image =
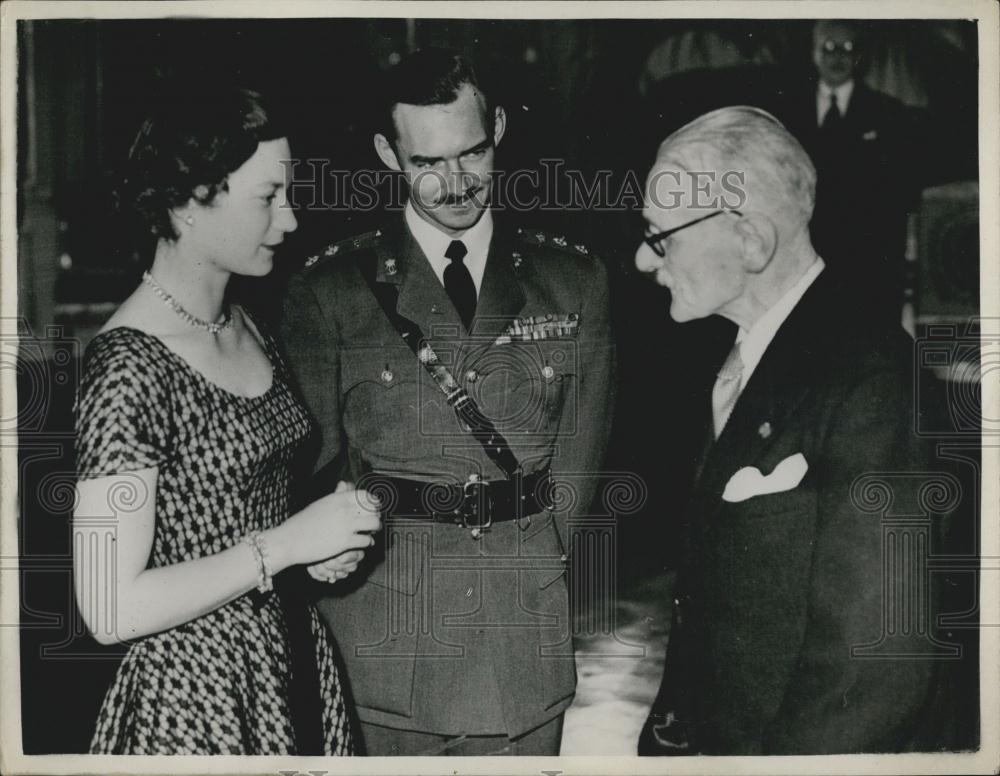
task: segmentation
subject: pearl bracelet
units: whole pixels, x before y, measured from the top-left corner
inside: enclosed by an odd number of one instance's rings
[[[249,534],[243,536],[243,540],[251,549],[258,564],[259,569],[257,590],[263,593],[273,590],[272,569],[267,551],[266,543],[261,535],[259,531],[254,531]]]

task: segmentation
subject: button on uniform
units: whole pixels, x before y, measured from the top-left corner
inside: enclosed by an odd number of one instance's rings
[[[551,366],[547,365],[542,369],[542,376],[547,380],[551,380],[554,375],[554,370]]]

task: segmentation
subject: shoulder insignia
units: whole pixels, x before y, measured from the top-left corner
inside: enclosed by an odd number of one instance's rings
[[[306,268],[312,267],[324,259],[372,247],[377,244],[383,230],[379,229],[340,241],[331,244],[321,251],[309,257],[304,264]]]
[[[552,234],[539,230],[526,230],[518,227],[517,235],[523,242],[533,246],[541,246],[558,248],[578,255],[589,256],[591,251],[582,243],[571,243],[564,235]]]

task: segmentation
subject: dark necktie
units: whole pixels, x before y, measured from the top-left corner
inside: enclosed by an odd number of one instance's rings
[[[467,249],[463,242],[455,240],[450,243],[444,255],[452,262],[444,270],[444,286],[466,329],[470,330],[473,317],[475,313],[477,298],[476,289],[471,275],[463,261],[467,253]]]
[[[824,131],[834,131],[841,125],[842,116],[837,101],[836,93],[830,92],[830,104],[823,118],[822,127]]]

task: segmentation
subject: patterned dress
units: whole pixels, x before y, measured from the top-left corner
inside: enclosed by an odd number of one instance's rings
[[[273,374],[272,386],[260,397],[242,398],[212,383],[156,337],[123,326],[98,335],[87,348],[77,407],[77,466],[79,479],[88,479],[157,466],[156,519],[150,567],[159,567],[217,553],[238,543],[245,534],[277,525],[288,517],[290,471],[293,457],[315,428],[290,389],[287,371],[270,336],[261,332]],[[297,754],[301,748],[292,723],[292,646],[279,595],[252,592],[183,625],[133,642],[103,702],[91,748],[92,753],[133,754]],[[324,754],[344,756],[354,751],[331,640],[311,605],[307,623],[314,639],[321,700]]]

